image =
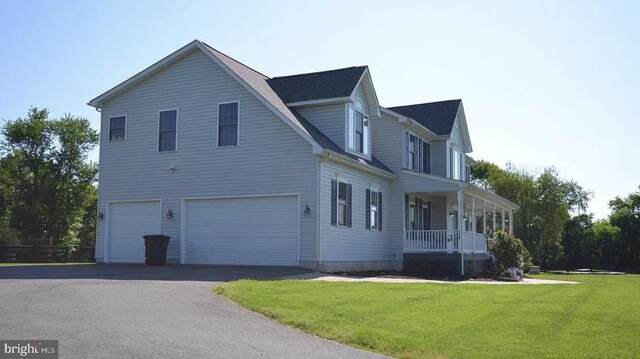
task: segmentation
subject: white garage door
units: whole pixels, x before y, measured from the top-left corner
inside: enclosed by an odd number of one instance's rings
[[[265,197],[185,200],[184,226],[185,234],[184,263],[203,264],[273,265],[298,266],[298,200],[297,196],[271,196]]]
[[[107,258],[104,259],[108,262],[143,263],[145,259],[144,252],[145,252],[143,235],[150,234],[157,234],[161,232],[161,224],[160,201],[151,201],[149,202],[115,202],[109,203]]]

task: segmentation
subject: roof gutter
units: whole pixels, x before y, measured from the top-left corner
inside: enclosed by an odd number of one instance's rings
[[[321,99],[308,100],[304,101],[292,102],[286,103],[287,106],[292,107],[297,107],[317,105],[324,105],[342,103],[350,101],[350,97],[340,97]]]

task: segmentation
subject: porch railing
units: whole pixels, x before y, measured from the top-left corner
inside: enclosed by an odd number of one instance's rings
[[[409,253],[432,252],[460,252],[460,240],[462,236],[462,248],[465,253],[472,252],[487,252],[485,235],[471,232],[456,230],[404,230],[404,251]]]
[[[460,237],[460,230],[405,230],[404,235],[404,252],[450,252],[457,251]]]

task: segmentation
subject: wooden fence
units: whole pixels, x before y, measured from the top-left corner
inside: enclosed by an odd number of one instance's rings
[[[6,245],[0,247],[0,262],[8,263],[54,263],[77,262],[95,262],[95,247],[69,246],[22,245]]]

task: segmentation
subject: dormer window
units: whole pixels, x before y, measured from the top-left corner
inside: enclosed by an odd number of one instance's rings
[[[349,106],[348,141],[348,148],[353,151],[367,155],[369,154],[369,121],[368,116],[364,114],[363,104],[359,101],[356,101],[353,107]]]

